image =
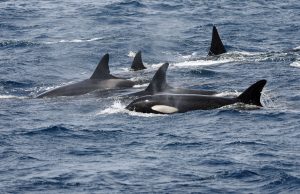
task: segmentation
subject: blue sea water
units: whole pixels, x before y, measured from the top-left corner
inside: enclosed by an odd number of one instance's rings
[[[235,1],[231,0],[211,1],[178,0],[136,1],[128,0],[46,1],[0,1],[0,193],[300,193],[300,82],[300,6],[297,0],[279,1]],[[166,115],[141,114],[127,111],[123,108],[131,101],[117,97],[125,93],[142,90],[147,84],[158,67],[166,61],[170,62],[167,81],[173,86],[197,89],[217,90],[220,96],[236,95],[261,78],[269,80],[262,95],[263,108],[240,107],[235,105],[214,110],[194,111],[181,114]],[[47,99],[34,99],[36,95],[49,89],[88,78],[104,53],[110,53],[110,68],[113,75],[139,80],[144,83],[129,90],[110,92],[104,97],[92,94],[82,96]],[[215,23],[228,52],[217,58],[207,57],[212,27]],[[141,72],[128,71],[134,53],[142,49],[144,61],[148,69]]]

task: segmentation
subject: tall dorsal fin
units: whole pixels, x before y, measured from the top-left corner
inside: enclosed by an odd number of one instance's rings
[[[131,69],[135,71],[146,69],[146,68],[143,63],[141,53],[141,51],[138,51],[138,52],[135,56],[131,66]]]
[[[150,83],[146,89],[145,90],[145,91],[153,93],[156,92],[163,92],[166,88],[170,87],[166,82],[166,72],[168,68],[169,64],[170,63],[164,63],[157,71],[153,77]]]
[[[100,61],[97,67],[94,72],[90,78],[91,79],[100,79],[110,77],[110,72],[108,64],[109,62],[109,54],[105,54]]]
[[[262,106],[261,102],[260,101],[261,93],[264,87],[267,82],[267,81],[263,79],[263,80],[258,81],[252,85],[236,98],[242,100],[240,101],[246,104],[250,104],[258,106]]]
[[[212,37],[211,44],[208,55],[210,56],[214,55],[218,55],[224,53],[226,53],[226,50],[222,42],[216,27],[217,26],[213,26]]]

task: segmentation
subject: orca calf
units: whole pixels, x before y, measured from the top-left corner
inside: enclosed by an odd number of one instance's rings
[[[169,66],[169,63],[164,63],[157,71],[153,77],[150,83],[146,89],[142,91],[130,94],[127,96],[139,96],[152,95],[161,93],[180,94],[192,94],[209,95],[213,95],[218,93],[214,91],[202,90],[196,90],[179,88],[175,88],[167,84],[166,79],[166,72]]]
[[[135,56],[131,66],[131,70],[136,71],[137,71],[141,70],[146,69],[146,68],[143,63],[141,53],[141,51],[138,51],[138,52]]]
[[[109,65],[108,67],[109,58],[109,54],[105,54],[101,60],[100,61],[97,67],[94,72],[90,78],[77,83],[72,84],[64,86],[48,91],[37,96],[37,98],[51,97],[64,96],[72,96],[81,95],[98,90],[103,90],[123,88],[129,88],[134,86],[134,82],[124,79],[116,77],[110,74]]]
[[[260,80],[251,86],[246,90],[242,94],[235,98],[230,98],[210,96],[190,94],[168,94],[150,95],[139,98],[130,103],[126,108],[127,109],[133,111],[145,113],[170,114],[173,113],[181,113],[194,110],[204,110],[213,109],[232,104],[237,103],[242,103],[254,105],[262,107],[260,100],[262,90],[266,83],[266,80]]]
[[[211,44],[208,54],[209,56],[218,55],[225,53],[226,53],[226,50],[222,42],[218,32],[216,26],[213,26],[212,37]]]

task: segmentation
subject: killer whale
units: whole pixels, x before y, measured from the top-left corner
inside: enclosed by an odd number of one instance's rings
[[[266,80],[260,80],[245,90],[242,94],[235,98],[229,98],[203,95],[187,94],[164,94],[152,95],[144,96],[135,100],[129,104],[126,108],[131,111],[141,112],[146,113],[169,114],[174,113],[181,113],[189,111],[198,110],[204,110],[213,109],[232,104],[238,103],[242,103],[254,105],[262,107],[260,100],[262,90],[266,83]]]
[[[110,74],[109,65],[108,67],[109,59],[109,54],[105,54],[100,61],[95,70],[90,78],[79,82],[68,85],[53,89],[54,90],[47,91],[37,96],[37,98],[51,97],[64,96],[72,96],[81,95],[98,90],[103,90],[123,88],[130,88],[134,86],[134,82],[121,78],[116,77]]]
[[[175,88],[169,85],[166,80],[166,73],[169,66],[169,63],[164,63],[156,72],[151,81],[145,90],[134,93],[129,94],[129,96],[139,96],[152,95],[161,93],[178,94],[194,94],[209,95],[213,95],[218,93],[214,91],[204,90],[198,90],[179,88]]]
[[[146,68],[143,63],[142,58],[141,51],[138,51],[134,58],[134,59],[131,66],[131,70],[136,71],[137,71],[141,70],[146,69]]]
[[[226,53],[226,50],[219,35],[218,31],[215,25],[214,24],[212,32],[212,36],[211,45],[209,49],[208,56],[220,55],[221,54]]]

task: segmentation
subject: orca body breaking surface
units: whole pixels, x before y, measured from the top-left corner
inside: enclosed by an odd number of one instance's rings
[[[130,88],[134,86],[134,82],[124,79],[116,77],[110,74],[109,66],[108,65],[109,59],[109,55],[107,54],[106,53],[100,61],[97,67],[92,76],[88,79],[75,83],[60,87],[54,89],[49,91],[47,91],[37,96],[37,98],[51,97],[66,96],[74,96],[86,94],[97,90],[122,89],[120,88]]]
[[[133,111],[145,113],[170,114],[173,113],[181,113],[196,110],[205,110],[219,108],[223,106],[229,105],[237,103],[242,103],[259,106],[261,107],[262,105],[260,101],[261,92],[266,83],[266,80],[261,80],[250,86],[247,90],[245,90],[242,94],[235,98],[229,98],[203,95],[189,94],[164,94],[152,95],[144,96],[135,100],[128,105],[126,109]]]
[[[130,94],[128,95],[131,96],[141,96],[159,94],[165,93],[174,94],[192,94],[209,95],[213,95],[218,93],[214,91],[204,90],[198,90],[179,88],[175,88],[167,84],[166,79],[166,72],[169,66],[169,63],[164,63],[157,71],[153,77],[150,83],[146,89],[142,91]]]

